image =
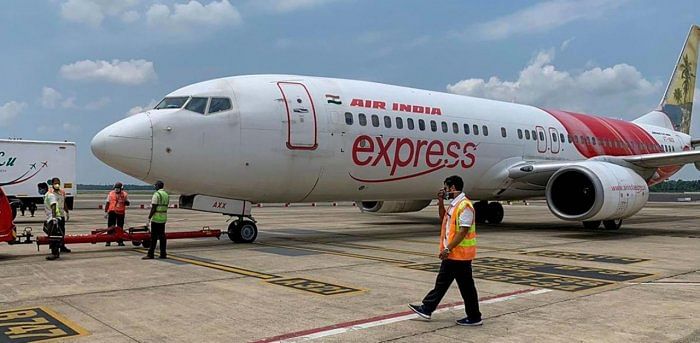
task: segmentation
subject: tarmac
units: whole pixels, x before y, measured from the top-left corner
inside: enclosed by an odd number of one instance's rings
[[[463,305],[455,284],[430,322],[422,320],[408,311],[407,303],[418,303],[435,283],[439,226],[434,205],[416,213],[379,215],[362,213],[350,204],[254,208],[253,213],[261,232],[254,244],[234,244],[227,237],[168,241],[169,260],[140,260],[145,251],[128,243],[125,247],[84,244],[69,246],[74,250],[57,261],[46,261],[47,247],[0,244],[0,342],[32,342],[50,339],[74,342],[261,342],[314,340],[324,342],[700,342],[700,203],[651,203],[616,231],[585,230],[579,224],[560,221],[551,215],[543,202],[506,205],[503,224],[477,226],[479,251],[473,267],[485,322],[481,327],[459,327],[453,321],[464,316]],[[68,233],[77,234],[104,227],[103,211],[96,208],[104,195],[85,194],[69,220]],[[171,208],[167,231],[197,230],[207,226],[226,230],[226,216]],[[148,212],[135,203],[127,214],[127,226],[143,225]],[[40,218],[17,217],[19,230],[29,226],[40,233]]]

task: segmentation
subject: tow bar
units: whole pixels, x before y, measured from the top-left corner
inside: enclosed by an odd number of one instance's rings
[[[136,227],[132,227],[125,230],[119,227],[115,226],[110,228],[93,230],[90,234],[69,235],[65,235],[63,240],[65,244],[89,243],[93,244],[110,242],[131,241],[134,246],[139,246],[150,247],[151,239],[151,234],[149,228],[145,226]],[[205,226],[202,230],[177,232],[166,232],[166,240],[176,239],[199,238],[214,237],[220,240],[221,230],[211,229]],[[36,238],[37,248],[41,245],[49,245],[49,236],[39,236]]]

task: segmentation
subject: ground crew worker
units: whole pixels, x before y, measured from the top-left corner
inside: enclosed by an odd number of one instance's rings
[[[147,256],[143,257],[143,259],[153,259],[154,255],[156,242],[159,240],[160,250],[160,254],[159,258],[163,259],[167,258],[166,249],[166,244],[165,227],[167,220],[167,211],[169,203],[169,194],[163,190],[165,184],[161,181],[157,181],[155,184],[156,191],[152,197],[151,208],[148,219],[149,219],[151,228],[151,242]]]
[[[51,237],[49,246],[51,251],[51,255],[46,257],[47,260],[54,260],[60,258],[60,252],[70,253],[72,251],[65,246],[63,238],[65,235],[65,220],[67,212],[65,208],[65,193],[61,188],[61,183],[59,178],[53,178],[51,182],[52,187],[48,187],[44,196],[44,203],[47,216],[46,227],[47,234]]]
[[[470,326],[477,326],[482,325],[482,318],[479,310],[478,297],[472,274],[472,261],[476,255],[476,237],[475,214],[473,205],[463,192],[463,181],[460,177],[455,175],[447,178],[444,182],[444,188],[438,192],[438,202],[439,216],[442,223],[440,242],[440,250],[439,257],[442,261],[436,280],[435,287],[424,298],[421,305],[408,304],[412,310],[421,317],[429,320],[449,288],[453,280],[457,281],[460,293],[464,301],[467,317],[457,320],[457,325]],[[453,199],[445,211],[444,198]]]
[[[105,211],[107,219],[107,227],[110,228],[114,226],[124,228],[126,206],[129,206],[128,193],[123,190],[123,184],[120,182],[116,182],[112,191],[110,191],[107,197],[105,205]],[[124,246],[123,240],[118,241],[118,246]],[[112,242],[106,242],[106,246],[110,246]]]

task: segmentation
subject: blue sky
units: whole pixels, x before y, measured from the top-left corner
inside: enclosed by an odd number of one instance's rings
[[[169,92],[187,84],[218,77],[262,73],[286,73],[360,79],[465,94],[632,119],[654,108],[660,99],[691,23],[700,23],[700,1],[549,1],[285,0],[201,0],[197,1],[119,0],[7,1],[0,13],[0,30],[2,77],[0,81],[0,136],[44,140],[70,140],[78,143],[78,182],[83,183],[111,183],[118,179],[131,183],[135,180],[109,168],[92,156],[88,142],[101,128],[153,103]],[[700,179],[700,174],[691,165],[679,175],[685,179]],[[700,138],[700,117],[693,122],[693,135]]]

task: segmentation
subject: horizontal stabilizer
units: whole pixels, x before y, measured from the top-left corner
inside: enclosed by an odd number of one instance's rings
[[[693,150],[689,151],[649,154],[619,157],[627,162],[643,168],[658,168],[668,166],[686,165],[685,164],[700,162],[700,150]]]

